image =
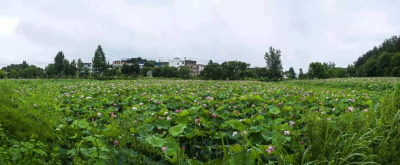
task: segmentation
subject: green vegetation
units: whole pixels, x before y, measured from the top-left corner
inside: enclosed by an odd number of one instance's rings
[[[266,83],[257,81],[210,81],[176,80],[103,81],[75,80],[5,80],[0,82],[0,164],[233,164],[395,164],[399,163],[400,140],[399,115],[400,101],[399,78],[353,78],[351,79],[331,79]]]

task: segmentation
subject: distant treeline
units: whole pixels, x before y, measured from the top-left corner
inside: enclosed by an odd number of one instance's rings
[[[62,51],[58,52],[54,59],[54,63],[50,64],[43,69],[29,64],[25,61],[21,64],[14,64],[4,67],[0,70],[0,78],[61,78],[74,78],[78,77],[89,78],[108,78],[116,77],[120,78],[137,77],[146,77],[148,72],[151,71],[153,77],[159,77],[189,79],[191,78],[211,80],[235,80],[256,79],[266,81],[278,81],[284,79],[314,79],[354,77],[379,77],[400,76],[400,37],[395,36],[386,40],[379,46],[367,52],[357,59],[354,63],[349,65],[345,68],[336,67],[335,62],[313,62],[309,64],[308,72],[304,72],[300,67],[298,75],[291,66],[288,71],[282,71],[281,50],[270,47],[268,52],[265,53],[264,58],[266,62],[266,67],[262,67],[250,68],[250,64],[240,61],[226,61],[220,64],[210,60],[198,76],[191,76],[189,66],[182,66],[178,68],[168,66],[166,62],[161,66],[155,66],[156,61],[143,59],[139,57],[122,61],[131,65],[124,64],[121,68],[115,68],[110,64],[106,62],[105,54],[100,44],[97,48],[92,62],[92,70],[85,67],[81,59],[68,61]],[[140,68],[139,63],[143,63],[143,68]]]

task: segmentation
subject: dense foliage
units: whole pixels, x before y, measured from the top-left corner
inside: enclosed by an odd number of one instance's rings
[[[45,74],[43,69],[34,65],[30,65],[25,61],[24,61],[20,64],[12,64],[2,68],[0,71],[0,79],[7,77],[8,78],[16,78],[14,79],[21,78],[31,78],[44,77]]]
[[[365,78],[363,79],[334,79],[267,83],[252,81],[175,81],[171,80],[109,81],[65,80],[4,80],[0,82],[0,110],[3,115],[0,116],[0,164],[188,164],[266,164],[270,163],[285,164],[336,164],[363,163],[398,164],[400,161],[398,157],[400,146],[399,109],[400,94],[398,88],[399,78]],[[12,120],[24,121],[17,123]]]
[[[393,36],[393,37],[385,40],[382,44],[377,47],[375,47],[367,52],[361,56],[354,62],[354,66],[356,69],[356,75],[362,77],[376,77],[391,76],[400,77],[400,38],[397,36]]]
[[[268,78],[271,79],[277,79],[279,80],[283,78],[283,70],[281,58],[281,51],[278,49],[274,49],[273,47],[269,47],[269,52],[266,52],[264,58],[266,61],[266,67],[268,71]]]

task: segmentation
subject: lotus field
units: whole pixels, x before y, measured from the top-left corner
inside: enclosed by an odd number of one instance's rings
[[[3,104],[0,131],[0,164],[232,164],[347,164],[351,163],[368,164],[396,164],[400,162],[399,156],[400,142],[398,103],[399,93],[395,92],[399,83],[398,78],[359,78],[355,79],[337,79],[275,82],[268,83],[255,81],[217,81],[171,80],[98,81],[92,80],[6,80],[1,82],[1,104]]]

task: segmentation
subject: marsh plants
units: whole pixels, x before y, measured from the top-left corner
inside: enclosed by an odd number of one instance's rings
[[[399,78],[358,78],[356,79],[336,79],[301,81],[290,81],[269,83],[250,81],[208,81],[154,80],[119,81],[61,80],[7,80],[0,82],[0,164],[183,164],[368,164],[399,164],[400,135],[399,122],[400,92],[398,88]]]

